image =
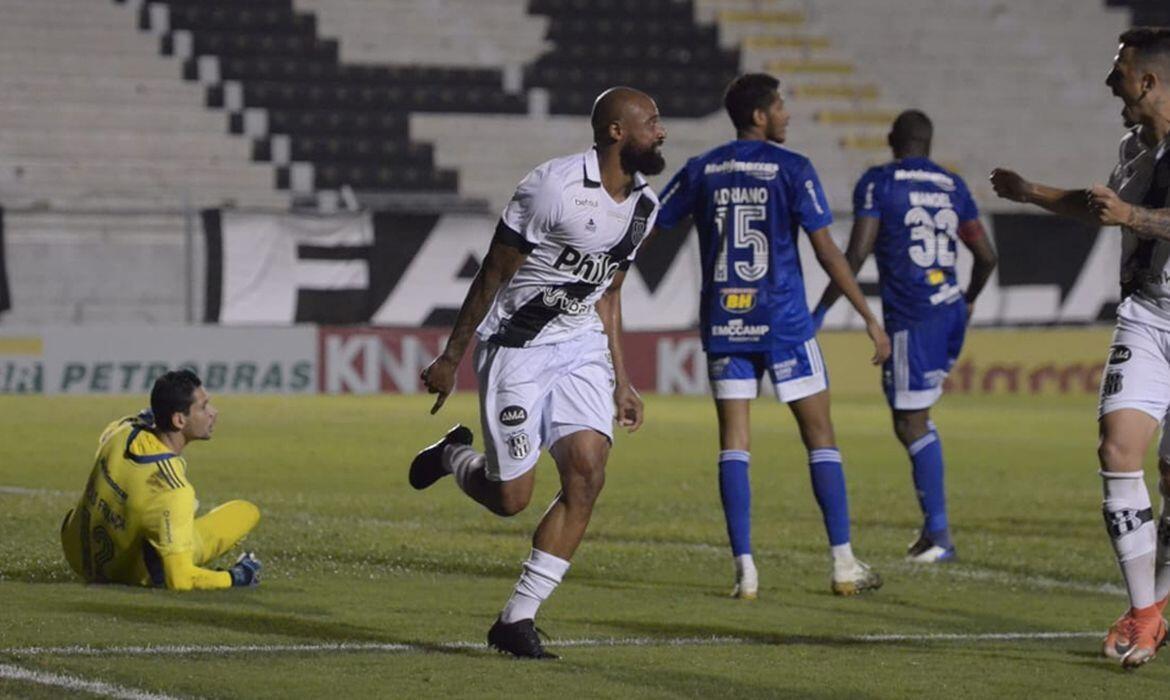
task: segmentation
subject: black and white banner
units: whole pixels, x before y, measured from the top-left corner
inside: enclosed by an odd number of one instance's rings
[[[320,217],[300,215],[266,215],[210,210],[202,213],[207,255],[205,322],[228,324],[287,324],[296,322],[414,327],[451,325],[491,240],[496,220],[480,214],[418,215],[361,213]],[[1120,238],[1116,229],[1101,230],[1047,215],[995,213],[984,218],[1000,256],[1000,265],[977,304],[974,322],[980,325],[1082,324],[1110,320],[1119,301],[1118,277]],[[696,237],[690,234],[678,237],[658,236],[640,253],[622,289],[625,326],[632,330],[692,329],[698,322],[699,263]],[[828,281],[802,235],[801,256],[810,306],[816,302]],[[843,299],[827,316],[826,328],[860,327],[860,319]],[[874,308],[878,310],[876,265],[871,257],[858,276]],[[843,216],[832,231],[842,249],[847,241],[850,220]],[[971,257],[962,249],[959,261],[961,283],[969,277]]]
[[[0,207],[0,314],[11,308],[11,300],[7,274],[7,266],[5,252],[5,244],[4,209]]]

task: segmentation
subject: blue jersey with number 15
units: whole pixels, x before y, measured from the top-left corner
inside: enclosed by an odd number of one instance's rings
[[[735,140],[689,160],[662,191],[658,225],[669,230],[691,215],[699,236],[702,277],[700,328],[704,349],[714,353],[766,351],[808,341],[816,332],[808,310],[797,244],[800,227],[809,233],[828,226],[833,221],[817,174],[808,159],[773,142],[758,140]]]
[[[924,157],[907,158],[871,168],[864,173],[854,191],[854,217],[879,217],[880,225],[874,251],[878,266],[883,312],[887,327],[897,329],[931,318],[935,310],[958,301],[962,294],[957,282],[955,268],[960,225],[978,218],[978,211],[966,185],[960,177]]]

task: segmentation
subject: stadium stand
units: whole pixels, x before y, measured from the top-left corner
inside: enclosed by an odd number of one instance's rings
[[[276,190],[271,169],[250,163],[249,143],[226,135],[222,116],[202,109],[200,90],[181,81],[176,63],[160,56],[151,38],[134,32],[132,15],[126,7],[107,2],[79,2],[75,0],[0,0],[0,90],[4,96],[0,111],[0,197],[6,206],[94,207],[143,206],[181,207],[185,198],[194,207],[228,204],[264,207],[287,207],[289,198]]]
[[[544,88],[550,92],[550,112],[554,114],[588,114],[598,92],[616,84],[635,85],[657,96],[662,111],[684,117],[702,117],[720,110],[720,90],[739,70],[738,50],[721,48],[716,25],[696,23],[692,0],[647,0],[639,4],[637,13],[626,12],[628,4],[618,0],[532,0],[529,12],[550,17],[547,36],[554,47],[526,69],[525,85]]]
[[[318,36],[316,13],[298,11],[289,0],[265,0],[244,4],[222,0],[167,0],[146,2],[140,8],[141,27],[162,35],[162,49],[184,59],[184,76],[207,85],[207,106],[229,111],[231,131],[254,139],[253,156],[275,164],[277,186],[302,196],[348,187],[366,199],[396,193],[456,194],[459,182],[455,170],[434,167],[429,146],[410,141],[406,116],[411,111],[491,113],[522,113],[528,108],[524,96],[504,91],[502,69],[492,68],[341,63],[337,41]]]
[[[1110,7],[1127,8],[1132,12],[1131,23],[1135,26],[1165,26],[1170,25],[1170,6],[1161,0],[1106,0],[1106,5]]]
[[[862,4],[841,0],[807,3],[790,0],[697,0],[693,6],[697,26],[714,22],[720,44],[726,51],[739,47],[741,70],[769,70],[783,79],[790,96],[790,146],[813,157],[835,210],[848,210],[853,183],[865,167],[888,158],[885,136],[890,121],[902,108],[924,108],[935,120],[939,135],[936,156],[968,177],[980,202],[1010,210],[1011,206],[993,198],[982,174],[1008,160],[1038,179],[1064,183],[1072,172],[1086,178],[1103,177],[1111,167],[1120,130],[1115,104],[1102,82],[1119,33],[1128,25],[1128,13],[1096,3],[1055,0],[1063,22],[1049,22],[1053,4],[910,0],[876,0]],[[566,117],[411,114],[411,131],[417,139],[434,141],[437,163],[460,170],[463,193],[488,199],[496,209],[527,169],[556,152],[588,145],[580,120]],[[719,112],[689,119],[668,107],[663,95],[658,96],[667,123],[669,168],[730,136],[725,117]],[[979,87],[979,104],[970,102],[974,87]]]

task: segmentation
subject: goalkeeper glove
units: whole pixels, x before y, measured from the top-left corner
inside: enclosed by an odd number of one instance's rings
[[[232,587],[257,586],[260,580],[261,563],[252,552],[245,552],[239,557],[234,565],[228,569],[232,582]]]

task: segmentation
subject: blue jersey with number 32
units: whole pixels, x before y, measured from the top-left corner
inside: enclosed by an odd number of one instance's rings
[[[887,328],[903,328],[931,317],[933,311],[955,301],[963,294],[957,283],[955,268],[960,225],[978,218],[978,211],[966,185],[960,177],[926,158],[908,158],[867,169],[854,190],[853,205],[855,217],[875,217],[881,220],[874,251],[879,270],[883,312]]]
[[[758,140],[735,140],[689,160],[662,191],[658,225],[669,230],[691,215],[699,236],[702,277],[700,328],[704,348],[710,353],[756,352],[786,347],[809,340],[815,331],[808,309],[797,245],[800,228],[809,233],[828,226],[833,221],[818,176],[808,159],[773,142]]]

